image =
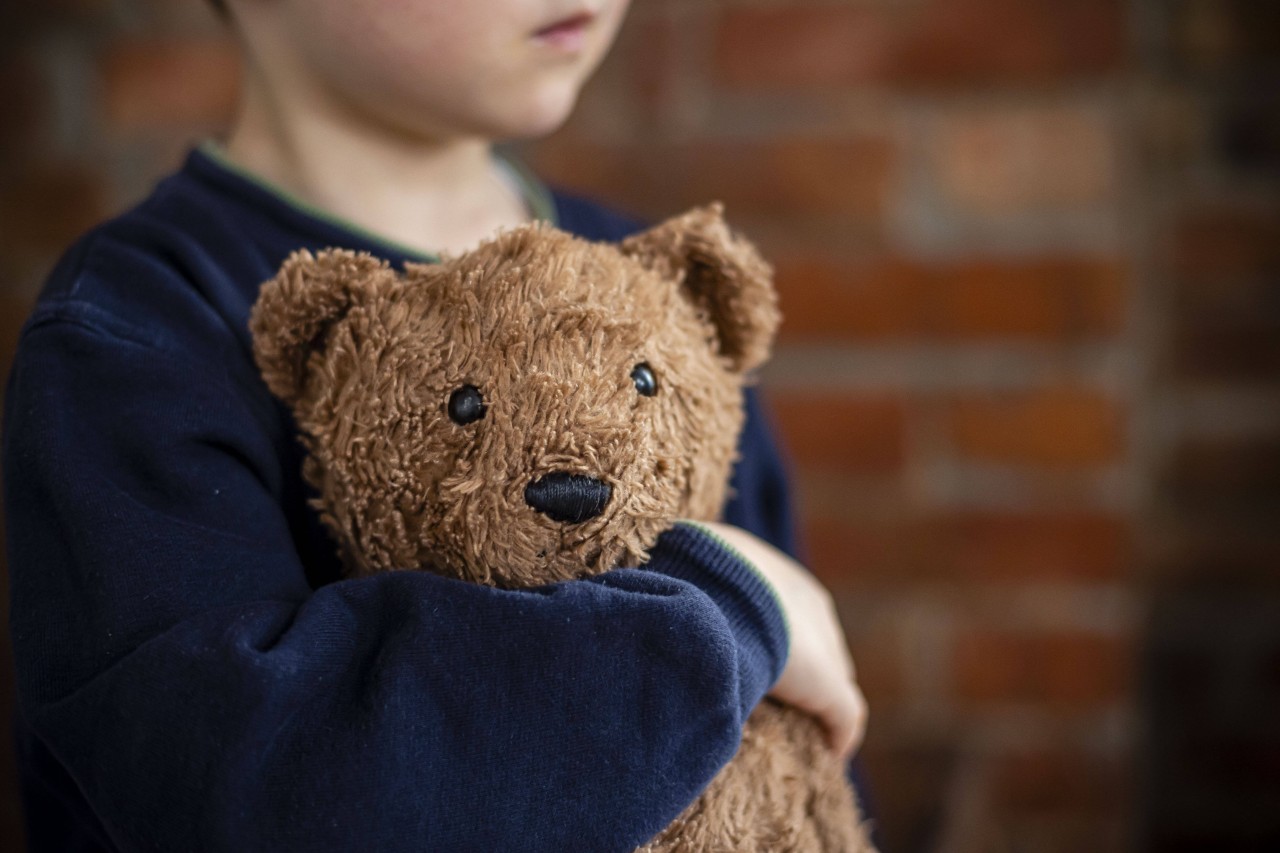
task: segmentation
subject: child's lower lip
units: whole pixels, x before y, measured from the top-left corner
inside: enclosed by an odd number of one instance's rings
[[[585,44],[587,31],[593,19],[592,15],[588,13],[583,13],[559,21],[537,31],[534,35],[535,40],[562,51],[569,52],[576,52],[581,50]]]

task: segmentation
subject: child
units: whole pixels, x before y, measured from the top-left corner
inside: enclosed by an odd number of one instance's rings
[[[638,226],[587,201],[547,190],[516,166],[491,155],[491,140],[541,135],[560,125],[624,16],[626,0],[468,0],[229,0],[226,12],[246,57],[242,105],[227,143],[198,149],[138,207],[87,234],[59,262],[26,325],[9,380],[3,445],[12,586],[12,627],[19,693],[16,725],[32,849],[628,850],[674,819],[734,753],[746,715],[766,692],[818,713],[846,754],[860,738],[864,713],[828,594],[789,558],[759,538],[792,547],[783,475],[753,394],[723,535],[736,552],[690,524],[661,537],[649,564],[533,593],[490,589],[411,571],[341,581],[333,548],[308,505],[292,422],[257,376],[245,323],[258,286],[294,248],[337,245],[370,251],[397,263],[470,247],[499,228],[541,216],[592,240],[617,240]]]

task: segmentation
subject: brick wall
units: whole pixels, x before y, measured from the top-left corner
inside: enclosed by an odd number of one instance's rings
[[[1241,850],[1280,840],[1280,746],[1274,721],[1280,718],[1280,372],[1276,184],[1280,178],[1276,25],[1264,0],[637,0],[617,46],[564,131],[522,151],[548,177],[655,219],[715,197],[776,264],[787,325],[763,381],[792,460],[811,566],[835,591],[873,711],[865,756],[892,851]],[[89,223],[135,198],[198,136],[223,126],[235,95],[235,56],[216,24],[195,0],[61,0],[3,12],[0,69],[0,288],[3,356],[55,253]],[[16,833],[16,806],[0,787],[0,821]]]
[[[1280,849],[1280,9],[1275,2],[1189,0],[1175,5],[1159,32],[1143,43],[1145,108],[1146,256],[1154,317],[1149,334],[1155,347],[1145,418],[1151,444],[1149,497],[1143,508],[1149,614],[1143,644],[1141,695],[1146,728],[1144,833],[1158,849],[1234,851]]]

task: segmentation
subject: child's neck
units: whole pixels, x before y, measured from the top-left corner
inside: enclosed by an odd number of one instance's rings
[[[507,181],[493,158],[489,140],[473,138],[434,142],[401,133],[361,115],[325,109],[301,99],[289,104],[273,103],[265,90],[249,81],[246,86],[240,113],[226,144],[226,154],[236,163],[314,205],[395,242],[428,253],[465,251],[500,228],[514,226],[532,218],[518,188]]]

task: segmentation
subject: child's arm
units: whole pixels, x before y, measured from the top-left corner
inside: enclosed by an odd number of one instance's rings
[[[735,468],[733,485],[736,493],[725,509],[725,521],[751,531],[806,565],[802,537],[797,536],[785,450],[772,438],[771,417],[757,388],[748,388],[746,392],[747,417],[740,445],[742,457]],[[876,811],[871,789],[859,754],[850,765],[850,778],[858,792],[862,813],[874,826]],[[858,743],[862,740],[867,723],[867,708],[859,690]]]
[[[778,676],[786,655],[786,630],[768,589],[748,566],[693,528],[681,527],[662,538],[648,571],[624,570],[539,591],[504,592],[410,571],[309,588],[280,504],[283,428],[264,392],[242,388],[227,365],[244,354],[197,359],[92,304],[67,300],[43,306],[26,329],[7,389],[4,451],[12,584],[12,625],[21,714],[68,773],[117,847],[175,850],[332,849],[622,850],[635,846],[672,820],[735,751],[744,718]]]

